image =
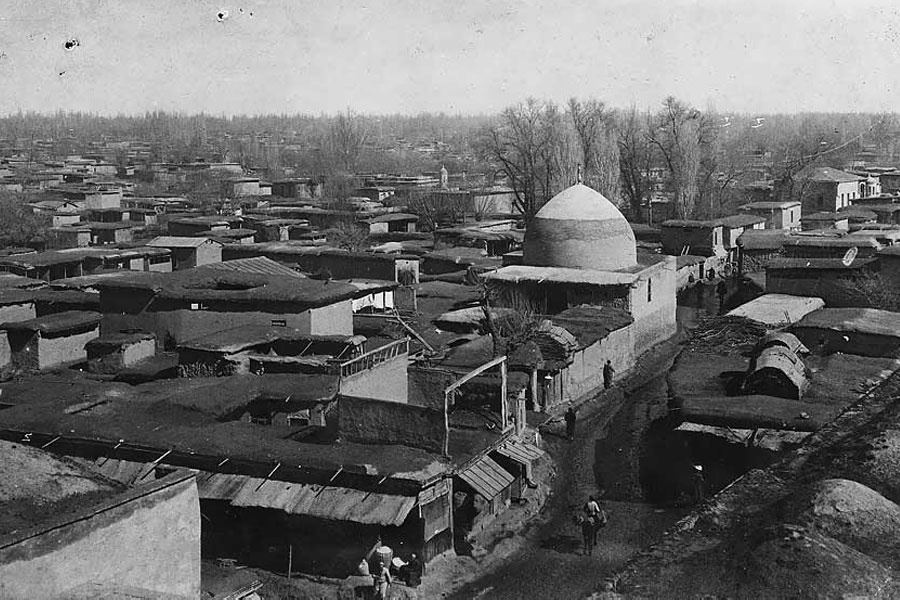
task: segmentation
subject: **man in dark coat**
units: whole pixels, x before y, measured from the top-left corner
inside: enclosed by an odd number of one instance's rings
[[[612,365],[610,360],[607,360],[603,368],[603,372],[604,386],[607,389],[611,387],[613,380],[615,371]]]
[[[566,434],[568,439],[573,440],[574,438],[576,421],[577,419],[575,408],[571,407],[565,412]]]

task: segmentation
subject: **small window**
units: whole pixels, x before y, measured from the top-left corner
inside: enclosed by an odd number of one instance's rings
[[[648,303],[652,302],[652,279],[648,279],[647,286],[647,301]]]
[[[198,303],[191,303],[190,308],[192,310],[200,310],[201,305]]]
[[[286,321],[285,319],[275,319],[271,320],[271,326],[276,327],[285,327],[287,326]]]

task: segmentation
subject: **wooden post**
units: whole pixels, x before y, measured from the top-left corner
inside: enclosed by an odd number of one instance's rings
[[[293,547],[292,544],[289,544],[289,555],[288,560],[287,579],[291,579],[292,565],[292,551]]]
[[[510,429],[509,418],[509,413],[507,387],[507,366],[505,359],[500,363],[501,373],[501,411],[502,427],[501,431],[506,431]]]

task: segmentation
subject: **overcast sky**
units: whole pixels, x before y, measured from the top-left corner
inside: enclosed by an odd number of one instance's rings
[[[0,5],[0,114],[18,110],[77,110],[116,114],[158,109],[232,114],[280,112],[333,113],[348,107],[367,113],[438,111],[453,113],[489,113],[530,96],[566,101],[567,97],[598,97],[613,105],[657,106],[666,95],[674,95],[702,108],[747,112],[842,111],[896,111],[900,105],[900,3],[895,0],[705,0],[701,1],[535,0],[220,0],[1,0]],[[79,46],[66,51],[64,42],[77,38]]]

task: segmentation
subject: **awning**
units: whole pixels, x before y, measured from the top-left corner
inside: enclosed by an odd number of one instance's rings
[[[399,496],[369,492],[348,488],[295,483],[236,474],[214,473],[199,471],[196,476],[199,497],[203,499],[228,501],[234,506],[268,508],[285,511],[290,514],[310,516],[325,519],[379,525],[401,525],[418,501],[418,496]],[[153,480],[153,475],[143,476],[156,468],[154,464],[114,459],[101,459],[94,461],[93,467],[105,476],[131,486],[142,479]]]
[[[499,494],[514,481],[514,476],[504,469],[488,456],[484,456],[477,460],[473,465],[458,473],[459,477],[484,497],[490,500]]]
[[[544,451],[532,444],[517,440],[508,440],[498,447],[496,450],[499,454],[517,462],[523,466],[530,467],[534,461],[538,460],[544,455]]]

